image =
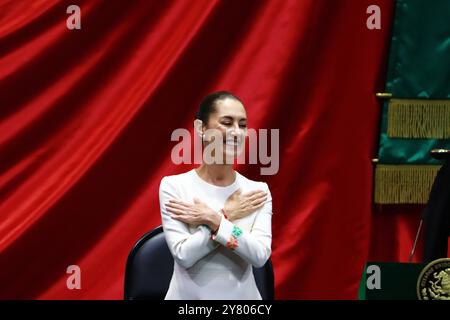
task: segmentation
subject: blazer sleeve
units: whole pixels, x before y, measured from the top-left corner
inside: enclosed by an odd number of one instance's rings
[[[263,182],[263,190],[269,194],[264,205],[257,214],[253,225],[250,231],[243,230],[222,216],[219,228],[216,234],[212,235],[212,239],[233,251],[238,255],[251,264],[256,267],[262,267],[267,261],[271,254],[271,246],[272,234],[271,230],[272,214],[272,198],[267,184]]]
[[[170,199],[180,199],[175,183],[166,177],[161,180],[159,194],[160,207],[162,219],[162,224],[167,244],[174,259],[178,264],[185,268],[189,268],[194,265],[197,261],[205,256],[218,247],[218,244],[213,241],[210,236],[210,231],[209,227],[202,225],[198,226],[196,231],[191,234],[188,225],[185,223],[171,218],[170,214],[166,209],[165,204]]]

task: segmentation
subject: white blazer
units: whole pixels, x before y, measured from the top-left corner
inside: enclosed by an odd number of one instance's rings
[[[174,269],[169,288],[165,299],[190,300],[204,299],[209,300],[219,299],[254,300],[260,300],[261,296],[256,285],[251,266],[262,267],[271,256],[271,242],[272,198],[267,184],[250,180],[236,172],[236,178],[233,184],[223,187],[213,185],[201,179],[193,168],[192,170],[182,174],[164,177],[160,185],[159,195],[162,223],[167,244],[174,259]],[[231,222],[222,216],[220,226],[216,235],[211,237],[210,229],[206,225],[192,226],[171,218],[164,205],[172,198],[191,203],[196,196],[214,210],[218,211],[223,207],[226,199],[240,187],[243,193],[255,190],[262,190],[268,193],[267,199],[262,208],[248,216]]]

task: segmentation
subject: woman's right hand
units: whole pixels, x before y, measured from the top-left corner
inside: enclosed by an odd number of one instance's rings
[[[241,189],[238,189],[228,197],[226,201],[224,206],[224,210],[227,216],[228,220],[232,221],[243,218],[251,214],[257,210],[263,207],[264,203],[267,198],[267,193],[261,190],[257,190],[249,192],[245,194],[241,194]]]

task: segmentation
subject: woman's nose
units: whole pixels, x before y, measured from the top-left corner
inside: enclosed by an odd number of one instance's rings
[[[236,135],[236,133],[238,129],[238,126],[237,128],[234,124],[230,129],[229,131],[231,135]]]
[[[235,137],[239,137],[243,135],[243,131],[239,126],[238,124],[238,126],[234,126],[230,129],[229,134],[230,136],[234,138]]]

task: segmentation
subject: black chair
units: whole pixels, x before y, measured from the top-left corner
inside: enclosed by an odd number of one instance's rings
[[[128,256],[125,275],[124,300],[163,300],[168,290],[173,271],[174,262],[165,239],[162,226],[160,226],[147,233],[138,240],[132,249]],[[259,268],[252,267],[256,283],[263,300],[274,300],[274,277],[272,264],[270,258],[263,267]]]

